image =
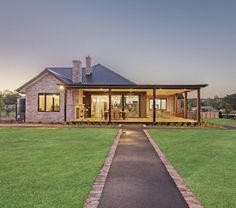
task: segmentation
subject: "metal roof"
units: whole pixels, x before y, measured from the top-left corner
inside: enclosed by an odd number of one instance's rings
[[[82,69],[82,83],[72,83],[72,67],[48,67],[35,77],[27,82],[19,88],[17,90],[18,92],[25,93],[25,89],[24,88],[36,80],[40,77],[47,72],[53,75],[63,82],[69,88],[94,88],[125,89],[127,88],[140,89],[189,89],[193,90],[194,89],[199,89],[208,86],[207,84],[136,84],[133,82],[120,75],[108,68],[100,64],[92,66],[93,73],[90,75],[86,75],[86,69],[84,66]]]
[[[99,64],[92,66],[92,74],[88,75],[86,75],[86,69],[84,66],[82,69],[82,83],[79,84],[82,85],[115,85],[135,85],[135,83],[118,74],[110,69],[100,64]],[[48,67],[50,68],[45,68],[52,73],[61,80],[65,82],[67,84],[73,84],[72,79],[72,68]]]

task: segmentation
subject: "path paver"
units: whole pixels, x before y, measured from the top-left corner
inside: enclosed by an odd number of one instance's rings
[[[141,128],[131,127],[126,127],[125,129],[126,133],[122,135],[106,182],[98,208],[156,208],[154,207],[163,208],[183,208],[188,207],[182,196],[150,143]]]

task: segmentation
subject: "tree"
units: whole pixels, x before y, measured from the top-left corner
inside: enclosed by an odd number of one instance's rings
[[[4,108],[4,104],[3,97],[2,93],[0,91],[0,118],[2,113],[2,112]]]
[[[224,108],[224,104],[223,99],[216,96],[213,98],[209,98],[204,100],[203,105],[206,106],[211,106],[216,109],[220,110],[220,109]]]
[[[233,110],[232,105],[227,103],[225,103],[225,113],[228,114]]]
[[[5,105],[12,105],[17,103],[17,98],[21,97],[19,93],[15,91],[13,91],[5,90],[3,93],[3,97]]]
[[[230,94],[232,95],[227,95],[223,98],[224,104],[224,105],[226,112],[231,112],[232,110],[236,110],[236,94]]]
[[[10,109],[7,105],[6,108],[6,116],[9,117],[10,115],[11,110]]]
[[[191,111],[193,106],[192,105],[191,103],[188,103],[187,108],[188,111]]]

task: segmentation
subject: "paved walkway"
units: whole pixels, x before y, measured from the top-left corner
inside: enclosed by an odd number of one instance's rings
[[[183,208],[188,207],[179,191],[160,160],[141,128],[129,127],[125,127],[126,134],[122,135],[118,146],[116,152],[102,195],[98,208],[177,208]]]

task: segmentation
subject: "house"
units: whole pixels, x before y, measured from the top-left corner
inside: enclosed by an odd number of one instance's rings
[[[44,123],[74,121],[99,122],[140,122],[144,123],[153,122],[200,122],[200,89],[207,86],[207,84],[175,85],[165,85],[137,84],[133,82],[100,64],[91,65],[91,57],[86,57],[86,66],[82,68],[82,62],[78,60],[73,60],[73,66],[68,68],[64,67],[48,67],[38,75],[16,90],[25,95],[25,122],[40,122]],[[187,97],[189,91],[197,91],[197,99],[198,107],[194,118],[188,118],[187,105]]]

